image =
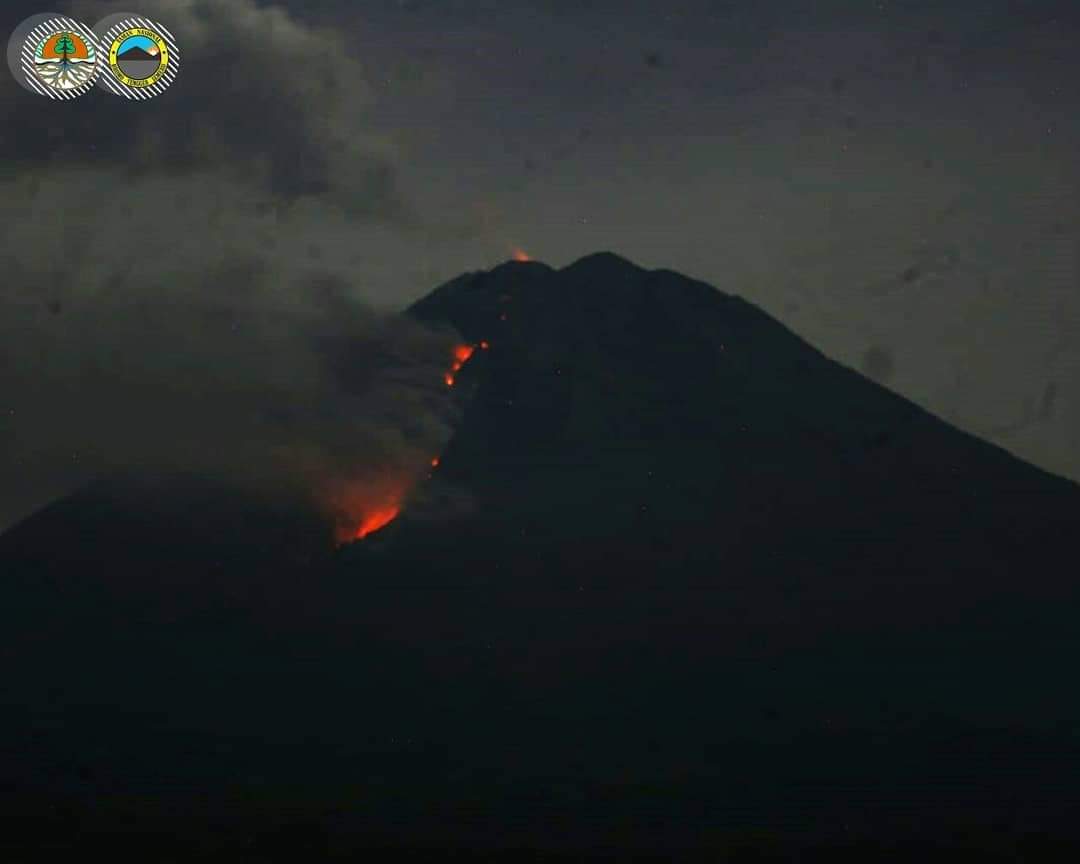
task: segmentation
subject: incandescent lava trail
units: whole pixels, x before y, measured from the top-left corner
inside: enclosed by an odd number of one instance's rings
[[[423,472],[418,470],[415,477],[398,477],[378,483],[359,484],[355,487],[347,489],[334,496],[335,502],[334,510],[340,514],[336,540],[340,545],[364,539],[386,527],[399,516],[409,495]],[[474,345],[460,343],[454,347],[450,366],[444,374],[444,382],[448,388],[454,386],[457,375],[478,349],[487,350],[491,345],[486,339]],[[436,470],[442,460],[438,455],[429,460],[430,471]]]

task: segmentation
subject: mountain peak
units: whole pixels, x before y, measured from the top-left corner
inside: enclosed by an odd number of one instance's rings
[[[449,281],[413,306],[409,315],[453,326],[477,350],[452,390],[461,411],[452,436],[391,530],[332,554],[308,544],[322,529],[290,505],[234,498],[212,486],[162,481],[64,501],[0,537],[0,668],[9,702],[0,704],[0,734],[18,756],[27,789],[40,788],[41,767],[80,761],[138,801],[150,801],[176,776],[201,797],[235,798],[233,776],[258,778],[260,812],[283,789],[342,789],[342,813],[363,797],[362,830],[385,823],[434,836],[419,818],[436,801],[469,807],[530,830],[534,803],[564,789],[602,790],[582,822],[609,817],[613,837],[646,806],[677,817],[706,801],[743,808],[747,790],[804,788],[807,776],[855,793],[811,814],[816,826],[860,810],[865,790],[895,790],[906,808],[919,770],[953,796],[952,777],[964,776],[975,798],[945,798],[966,812],[998,785],[1002,765],[1032,780],[1030,812],[1046,803],[1039,789],[1079,777],[1074,740],[1021,724],[1051,715],[1075,727],[1080,703],[1072,689],[1059,686],[1077,664],[1071,628],[1080,590],[1067,568],[1080,518],[1080,490],[978,441],[827,357],[746,301],[669,270],[644,269],[605,251],[557,271],[538,262],[514,262]],[[759,818],[799,819],[806,806],[785,796]],[[77,802],[95,787],[56,771],[56,787]],[[950,717],[940,730],[919,717]],[[1027,677],[1020,692],[1001,685]]]
[[[493,268],[489,271],[482,271],[480,272],[497,273],[509,271],[516,272],[529,271],[549,273],[547,272],[554,272],[554,268],[544,262],[532,259],[524,260],[520,260],[515,258],[503,262]]]
[[[573,272],[587,270],[602,270],[606,272],[614,272],[620,270],[630,270],[642,272],[643,268],[629,260],[611,251],[602,250],[589,254],[562,268],[560,272]]]

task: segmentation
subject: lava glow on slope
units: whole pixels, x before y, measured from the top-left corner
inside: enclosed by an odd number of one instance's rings
[[[448,387],[454,386],[455,378],[456,374],[470,358],[473,354],[475,350],[475,346],[467,345],[459,345],[454,348],[452,368],[444,374],[444,381]]]
[[[519,248],[518,248],[513,251],[513,260],[519,262],[527,262],[531,260],[530,256],[526,252]]]
[[[335,541],[338,546],[364,539],[386,527],[401,513],[406,496],[414,481],[403,473],[376,477],[356,478],[326,490],[323,499],[336,518]]]
[[[336,540],[339,545],[362,540],[386,527],[400,515],[409,493],[422,472],[418,470],[415,477],[410,480],[400,479],[371,484],[358,484],[347,489],[339,489],[332,499],[335,503],[335,511],[340,514]],[[444,381],[449,388],[454,385],[456,375],[474,354],[477,348],[487,350],[491,345],[484,339],[478,345],[460,344],[453,348],[451,366],[444,374]],[[435,456],[428,462],[432,471],[438,467],[441,460],[439,456]]]
[[[401,509],[399,505],[387,505],[367,512],[356,530],[354,539],[358,540],[362,539],[386,526],[398,516]]]

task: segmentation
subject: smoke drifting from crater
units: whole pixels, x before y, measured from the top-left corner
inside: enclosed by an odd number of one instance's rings
[[[112,196],[115,212],[96,221],[90,238],[76,234],[74,212],[50,214],[55,201],[93,199],[103,173],[74,171],[10,186],[20,208],[40,216],[3,237],[2,253],[13,265],[0,300],[0,391],[3,395],[3,508],[9,519],[99,472],[123,468],[197,471],[262,485],[314,488],[328,481],[354,486],[375,472],[421,473],[449,435],[452,421],[442,377],[454,340],[450,334],[435,334],[402,317],[373,311],[357,298],[363,290],[342,273],[289,260],[290,225],[260,215],[243,188],[226,186],[217,176],[147,179]],[[123,223],[159,225],[138,249],[127,250]],[[183,192],[192,197],[188,208],[160,207]],[[208,226],[204,208],[211,201],[219,216]],[[38,225],[52,219],[55,230],[44,234]]]
[[[312,493],[323,506],[365,507],[364,490],[392,477],[419,477],[451,433],[452,412],[442,378],[455,336],[429,332],[411,320],[377,311],[365,302],[365,285],[356,275],[357,255],[377,254],[381,239],[407,210],[397,194],[392,156],[365,137],[362,109],[368,96],[361,70],[337,35],[302,26],[280,11],[237,0],[212,4],[157,0],[139,10],[168,23],[185,50],[185,64],[174,86],[158,98],[137,105],[96,92],[64,107],[63,124],[56,135],[58,106],[20,91],[3,93],[5,127],[21,133],[0,138],[0,159],[13,170],[0,178],[0,255],[7,263],[0,304],[0,528],[103,472],[126,469],[196,472],[272,490]],[[335,52],[320,76],[297,74],[297,66]],[[108,10],[100,4],[80,4],[67,11],[92,21]]]

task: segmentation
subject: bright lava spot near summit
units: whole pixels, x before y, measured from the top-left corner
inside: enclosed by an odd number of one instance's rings
[[[513,260],[519,262],[527,262],[531,260],[527,253],[520,249],[514,249],[513,256]]]

